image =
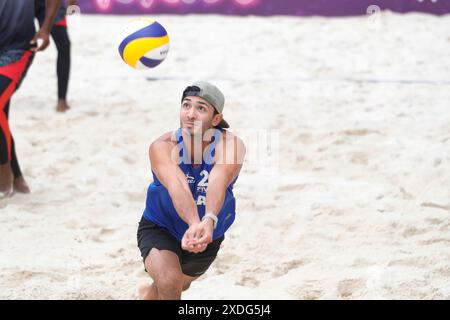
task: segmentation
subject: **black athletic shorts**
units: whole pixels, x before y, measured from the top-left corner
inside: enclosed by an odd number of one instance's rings
[[[149,253],[152,248],[156,248],[160,250],[168,250],[173,252],[178,255],[183,274],[193,277],[198,277],[205,273],[215,259],[222,243],[224,236],[216,239],[207,246],[206,250],[200,253],[193,253],[186,251],[181,248],[181,244],[167,229],[156,224],[142,217],[137,232],[137,242],[144,262]]]

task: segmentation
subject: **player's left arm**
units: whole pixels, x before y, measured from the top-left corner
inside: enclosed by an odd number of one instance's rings
[[[242,167],[245,156],[245,146],[242,140],[236,136],[229,134],[225,137],[216,145],[215,164],[209,175],[206,199],[205,213],[211,213],[217,216],[221,210],[223,205],[227,188],[238,175]],[[201,232],[202,235],[198,242],[208,243],[212,242],[212,237],[214,222],[212,219],[206,218],[202,224],[208,225],[207,232]]]

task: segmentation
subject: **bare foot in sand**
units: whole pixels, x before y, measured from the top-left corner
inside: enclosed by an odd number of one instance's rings
[[[70,107],[67,103],[66,100],[60,99],[59,98],[58,103],[56,109],[59,112],[65,112],[70,109]]]
[[[14,179],[13,187],[15,192],[28,194],[29,192],[30,194],[30,189],[27,183],[22,175]]]
[[[3,165],[0,165],[0,198],[4,198],[12,196],[14,190],[13,189],[13,182],[14,178],[13,174],[11,170],[10,164],[9,162]]]
[[[151,284],[146,281],[147,282],[143,282],[138,285],[138,299],[141,300],[157,300],[158,298],[157,290],[155,285]]]

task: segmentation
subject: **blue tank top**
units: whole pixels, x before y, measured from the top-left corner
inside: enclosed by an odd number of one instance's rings
[[[181,160],[179,166],[185,175],[191,192],[196,203],[198,212],[200,219],[205,215],[206,193],[208,185],[208,178],[211,171],[214,166],[215,147],[222,134],[221,129],[215,129],[214,135],[201,164],[195,168],[191,165],[185,148],[181,129],[176,130],[177,145],[179,149]],[[150,185],[147,192],[146,207],[144,211],[144,218],[160,226],[165,228],[180,242],[188,226],[181,218],[176,211],[167,189],[161,183],[153,172],[153,181]],[[218,215],[218,223],[213,235],[213,241],[223,235],[233,223],[235,218],[235,199],[233,193],[233,186],[237,179],[237,176],[227,188],[225,194],[224,203]]]

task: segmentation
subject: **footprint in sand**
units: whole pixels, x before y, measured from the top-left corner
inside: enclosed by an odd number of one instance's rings
[[[354,294],[358,294],[358,296],[360,296],[360,292],[366,288],[365,281],[362,279],[347,279],[340,281],[338,284],[338,293],[340,297],[345,298],[349,298],[353,296]]]
[[[444,222],[445,221],[437,218],[426,218],[425,221],[434,226],[438,225]]]
[[[20,286],[24,283],[32,280],[46,278],[51,280],[51,282],[66,282],[68,278],[66,275],[52,272],[28,271],[30,270],[20,270],[22,271],[13,272],[9,277],[8,275],[8,280],[12,282],[15,286]]]
[[[416,257],[410,257],[402,258],[394,260],[391,260],[388,264],[389,267],[397,266],[404,267],[408,267],[423,268],[425,269],[433,265],[433,261],[428,257],[424,256],[420,256]]]
[[[307,281],[298,285],[288,291],[293,295],[293,296],[303,300],[317,300],[323,297],[325,293],[325,292],[321,286],[322,285],[320,281]]]
[[[234,283],[237,285],[255,288],[256,287],[260,285],[262,279],[267,275],[270,273],[270,269],[265,267],[255,267],[251,268],[247,268],[240,272],[242,276]]]
[[[425,202],[420,204],[422,207],[426,207],[440,209],[448,211],[450,211],[450,204],[445,204],[447,205],[441,204],[440,204],[429,202]]]
[[[81,157],[75,156],[73,157],[72,157],[64,159],[64,163],[70,164],[73,165],[79,164],[82,160]],[[75,142],[71,143],[74,144],[75,144]]]
[[[341,145],[346,143],[348,142],[344,139],[338,139],[334,141],[333,140],[332,144],[337,145]]]
[[[223,274],[227,272],[233,268],[233,266],[237,265],[240,263],[241,259],[238,255],[230,254],[219,254],[216,259],[213,266],[216,270],[218,274]]]
[[[135,258],[131,258],[125,259],[124,257],[121,261],[116,264],[114,264],[114,266],[111,270],[118,272],[122,272],[125,270],[134,270],[136,266],[140,266],[140,270],[142,270],[141,263],[140,265],[141,262]]]
[[[94,117],[99,115],[99,113],[95,111],[89,111],[85,112],[86,115],[90,117]]]
[[[106,228],[102,228],[95,233],[96,234],[91,234],[87,236],[88,239],[95,242],[100,243],[101,243],[105,242],[106,238],[112,235],[114,235],[117,229]]]
[[[274,209],[278,207],[274,204],[257,204],[253,201],[252,200],[251,207],[254,211],[261,211],[263,210]]]
[[[351,129],[349,130],[341,131],[340,133],[344,135],[351,136],[364,136],[372,134],[377,134],[382,135],[382,133],[378,131],[374,130],[364,129]]]
[[[371,261],[367,259],[363,258],[356,258],[353,263],[352,266],[352,267],[361,268],[366,268],[375,264]]]
[[[123,156],[122,159],[124,162],[129,164],[132,165],[136,164],[137,160],[137,159],[127,155],[125,156]]]
[[[237,281],[234,283],[237,285],[253,288],[259,286],[260,282],[254,275],[244,275]]]
[[[115,233],[116,229],[110,228],[101,228],[100,231],[100,235],[104,236],[105,235],[111,235]]]
[[[303,189],[308,185],[306,184],[291,184],[287,185],[279,186],[277,190],[282,192],[293,191],[299,191]]]
[[[355,152],[351,154],[351,162],[355,164],[366,165],[368,164],[369,158],[368,154],[363,152]]]
[[[450,238],[434,238],[432,239],[431,239],[419,242],[420,245],[431,245],[439,243],[442,243],[450,245]]]
[[[450,266],[446,266],[438,268],[434,270],[433,269],[433,274],[435,274],[439,276],[442,276],[448,279],[449,277],[450,279]]]
[[[313,139],[311,135],[306,133],[301,133],[297,135],[297,140],[299,141],[303,144],[309,144],[313,142]]]
[[[418,229],[414,227],[407,227],[402,234],[404,238],[409,238],[414,236],[423,234],[427,232],[429,230],[425,229]]]
[[[450,223],[448,223],[444,225],[439,228],[440,231],[446,232],[450,231]]]
[[[124,248],[119,248],[121,249],[117,250],[114,252],[107,254],[112,258],[117,258],[122,257],[125,251]]]
[[[281,265],[277,266],[277,270],[273,271],[272,274],[273,277],[279,277],[284,275],[293,270],[305,265],[309,263],[309,262],[303,259],[295,259],[282,263]]]
[[[133,202],[137,202],[141,203],[144,202],[146,193],[142,192],[143,193],[135,192],[127,192],[125,193],[128,201]]]

